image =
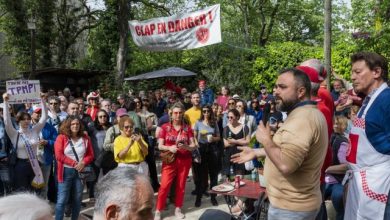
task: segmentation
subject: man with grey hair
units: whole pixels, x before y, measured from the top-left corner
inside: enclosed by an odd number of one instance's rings
[[[121,168],[117,168],[112,170],[99,181],[95,192],[96,200],[93,220],[104,220],[108,219],[125,220],[146,220],[153,219],[153,189],[147,177],[131,169]]]
[[[13,220],[48,220],[52,219],[51,208],[49,204],[44,200],[38,197],[37,195],[28,193],[19,193],[21,194],[16,194],[0,198],[0,219],[8,220],[12,219]]]

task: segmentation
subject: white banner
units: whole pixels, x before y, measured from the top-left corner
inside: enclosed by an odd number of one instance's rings
[[[9,81],[6,81],[6,86],[7,92],[10,96],[9,97],[9,103],[11,104],[32,103],[39,103],[41,99],[40,96],[40,81],[38,80],[13,80]]]
[[[136,21],[138,20],[129,21],[129,25],[132,37],[135,44],[145,50],[156,51],[183,50],[197,48],[221,42],[220,13],[220,5],[218,4],[199,11],[165,17],[155,18],[144,21]]]

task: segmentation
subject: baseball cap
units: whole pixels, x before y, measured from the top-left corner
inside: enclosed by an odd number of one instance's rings
[[[237,94],[235,94],[231,97],[234,99],[240,99],[240,96]]]
[[[32,106],[33,113],[40,113],[42,109],[38,106],[37,105],[33,105],[35,106]]]
[[[311,82],[316,83],[321,83],[320,78],[319,80],[319,76],[316,70],[313,68],[306,66],[297,66],[296,68],[304,72],[309,78]]]
[[[267,88],[266,85],[262,84],[260,86],[261,89],[266,89]]]
[[[124,108],[119,108],[116,112],[116,116],[120,117],[124,116],[128,116],[127,110]]]

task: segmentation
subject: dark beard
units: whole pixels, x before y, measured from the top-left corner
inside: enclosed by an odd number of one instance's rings
[[[298,99],[292,100],[283,100],[280,98],[278,98],[276,99],[281,101],[281,103],[277,103],[276,105],[276,109],[279,111],[283,112],[287,112],[288,113],[292,111],[296,105],[297,103],[298,105],[299,101]]]

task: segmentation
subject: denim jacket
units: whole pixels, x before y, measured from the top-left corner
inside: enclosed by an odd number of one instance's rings
[[[203,91],[204,92],[200,91],[200,93],[201,103],[200,103],[202,106],[206,104],[212,105],[214,101],[214,95],[213,91],[209,88],[208,88]]]

